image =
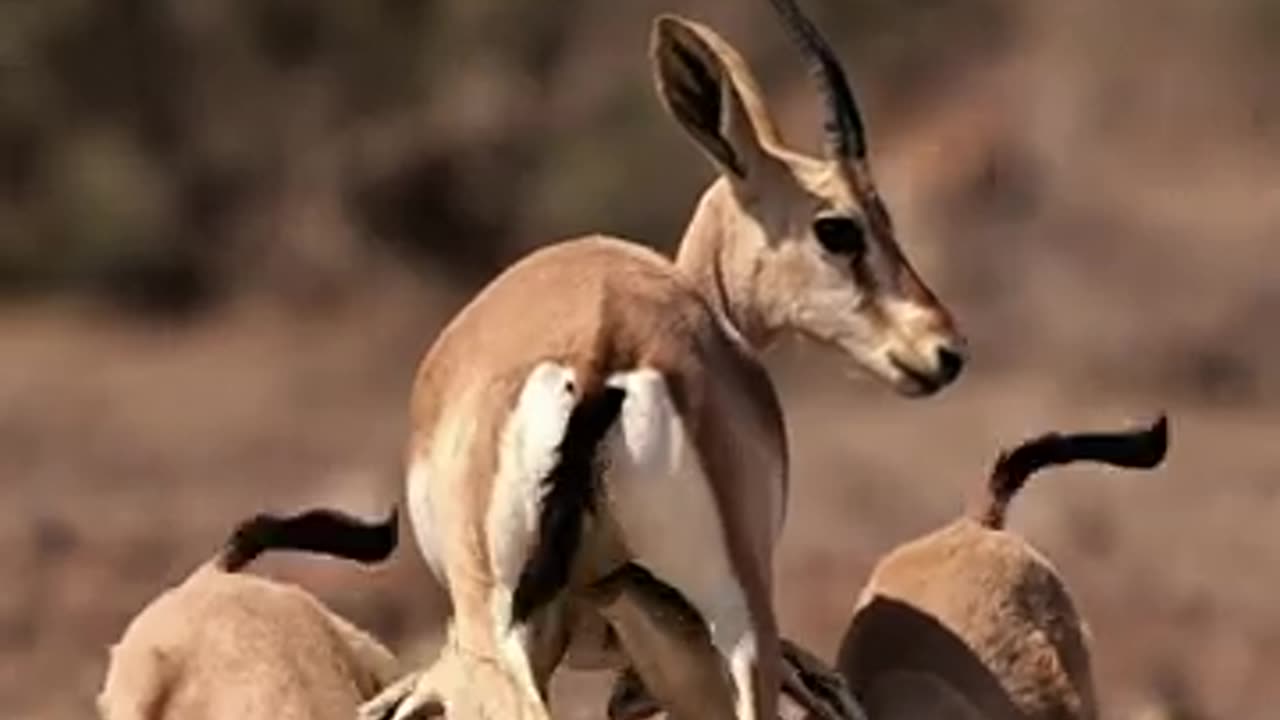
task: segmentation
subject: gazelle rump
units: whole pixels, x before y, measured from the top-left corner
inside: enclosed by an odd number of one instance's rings
[[[1085,461],[1126,468],[1149,469],[1161,465],[1168,447],[1168,424],[1163,415],[1149,425],[1110,432],[1064,434],[1052,433],[1032,438],[1001,454],[964,516],[935,531],[897,546],[878,561],[861,593],[839,649],[837,667],[870,716],[889,720],[921,717],[1038,720],[1093,720],[1100,717],[1087,628],[1064,578],[1042,554],[1017,534],[1004,530],[1008,504],[1031,476],[1042,468]]]
[[[368,522],[331,509],[317,508],[294,516],[257,515],[237,525],[222,549],[179,584],[154,599],[130,623],[111,651],[109,666],[96,705],[102,720],[349,720],[361,704],[378,694],[400,674],[399,662],[375,638],[335,613],[302,588],[242,572],[259,554],[275,550],[293,550],[327,555],[370,564],[385,560],[397,546],[397,514],[394,510],[381,522]]]
[[[546,718],[546,684],[567,650],[573,663],[604,620],[570,601],[583,587],[627,562],[635,562],[681,593],[702,617],[733,681],[738,718],[773,718],[779,685],[779,642],[772,604],[772,559],[784,516],[787,491],[787,451],[781,408],[757,353],[782,333],[793,332],[832,346],[906,395],[928,395],[952,381],[961,369],[964,347],[948,313],[920,280],[897,245],[888,212],[875,191],[857,110],[834,55],[792,1],[775,0],[780,16],[815,66],[829,116],[826,156],[814,158],[785,148],[747,66],[732,46],[707,27],[670,15],[655,21],[651,51],[659,97],[668,111],[721,172],[699,202],[674,262],[634,243],[598,236],[557,243],[525,256],[481,291],[446,327],[419,368],[412,396],[407,482],[408,507],[420,548],[453,600],[455,642],[467,653],[491,659],[524,694],[519,717]],[[412,713],[415,694],[410,690],[399,715]]]

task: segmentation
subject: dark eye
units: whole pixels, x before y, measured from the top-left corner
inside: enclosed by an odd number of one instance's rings
[[[864,230],[862,226],[850,218],[844,217],[825,217],[816,219],[813,225],[813,230],[817,239],[826,251],[834,254],[851,257],[861,256],[866,251],[866,243]]]

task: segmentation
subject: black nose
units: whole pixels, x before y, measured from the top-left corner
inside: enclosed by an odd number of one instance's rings
[[[943,383],[948,383],[955,379],[960,373],[963,368],[965,361],[964,356],[958,352],[949,348],[944,347],[940,347],[937,352],[938,375]]]

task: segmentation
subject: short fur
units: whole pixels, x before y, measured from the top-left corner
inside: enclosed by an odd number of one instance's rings
[[[457,645],[504,667],[526,689],[528,718],[547,719],[546,686],[566,647],[598,618],[564,620],[566,593],[556,594],[563,567],[510,571],[512,562],[546,559],[549,536],[561,547],[614,545],[614,557],[595,566],[565,553],[571,576],[586,584],[629,560],[641,562],[685,593],[718,633],[717,649],[734,669],[741,719],[773,716],[781,661],[772,597],[773,553],[785,512],[788,457],[780,403],[758,353],[786,331],[823,342],[909,396],[927,396],[956,379],[964,344],[949,314],[912,268],[899,246],[866,158],[857,152],[814,158],[785,147],[751,73],[735,48],[708,27],[674,16],[662,16],[654,24],[650,58],[660,101],[720,171],[691,218],[675,262],[637,244],[596,236],[552,244],[515,263],[479,293],[445,328],[420,365],[413,391],[407,481],[409,508],[420,549],[452,597]],[[584,527],[582,539],[562,538],[577,521],[531,529],[526,500],[547,479],[514,473],[504,441],[512,425],[533,435],[560,420],[558,397],[544,419],[515,412],[531,377],[549,364],[568,379],[574,403],[590,397],[620,378],[657,375],[660,388],[646,387],[663,416],[650,419],[654,433],[678,426],[682,444],[664,458],[688,473],[636,479],[631,488],[700,486],[688,496],[713,500],[696,508],[701,523],[718,537],[700,551],[726,570],[700,598],[686,578],[671,579],[670,565],[689,564],[653,538],[649,525],[615,506]],[[838,221],[864,241],[857,253],[837,254],[817,239],[818,220]],[[513,575],[553,580],[514,599],[520,583]],[[792,27],[800,12],[788,1],[776,3]],[[638,490],[628,497],[660,508],[659,499]],[[642,543],[662,557],[638,558]]]
[[[162,594],[135,617],[111,652],[110,666],[96,705],[105,720],[350,720],[360,703],[372,697],[399,674],[395,658],[377,640],[337,615],[299,587],[236,573],[264,550],[299,549],[371,563],[386,558],[396,546],[396,515],[372,525],[332,511],[318,510],[284,519],[262,514],[239,524],[224,548],[182,583]]]
[[[733,689],[703,623],[693,608],[676,592],[636,566],[628,565],[594,586],[592,596],[613,629],[624,652],[634,660],[631,670],[636,676],[626,678],[616,689],[609,705],[610,720],[635,719],[664,707],[670,720],[731,720],[734,716]],[[629,694],[623,691],[629,686],[639,692]],[[654,695],[651,703],[644,688]]]
[[[567,584],[578,549],[586,516],[594,511],[600,473],[597,460],[597,447],[618,416],[624,395],[619,388],[605,388],[599,392],[580,401],[570,415],[558,453],[558,460],[544,481],[547,485],[542,501],[538,526],[539,536],[521,575],[513,597],[512,618],[515,622],[527,622],[534,611],[550,602]]]
[[[1028,442],[996,462],[983,499],[973,505],[969,516],[893,550],[878,563],[862,593],[838,655],[838,668],[872,717],[902,717],[904,697],[902,687],[921,688],[913,692],[949,708],[943,717],[1021,720],[1094,720],[1098,713],[1086,628],[1062,579],[1046,559],[1022,539],[1002,529],[1006,504],[1032,471],[1040,467],[1086,459],[1127,467],[1155,467],[1163,459],[1168,438],[1163,416],[1152,427],[1130,432],[1101,435],[1045,436]]]

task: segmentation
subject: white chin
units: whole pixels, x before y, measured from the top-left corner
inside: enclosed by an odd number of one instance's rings
[[[894,371],[883,376],[897,393],[903,396],[912,398],[925,397],[935,394],[945,385],[937,381],[928,375]]]

